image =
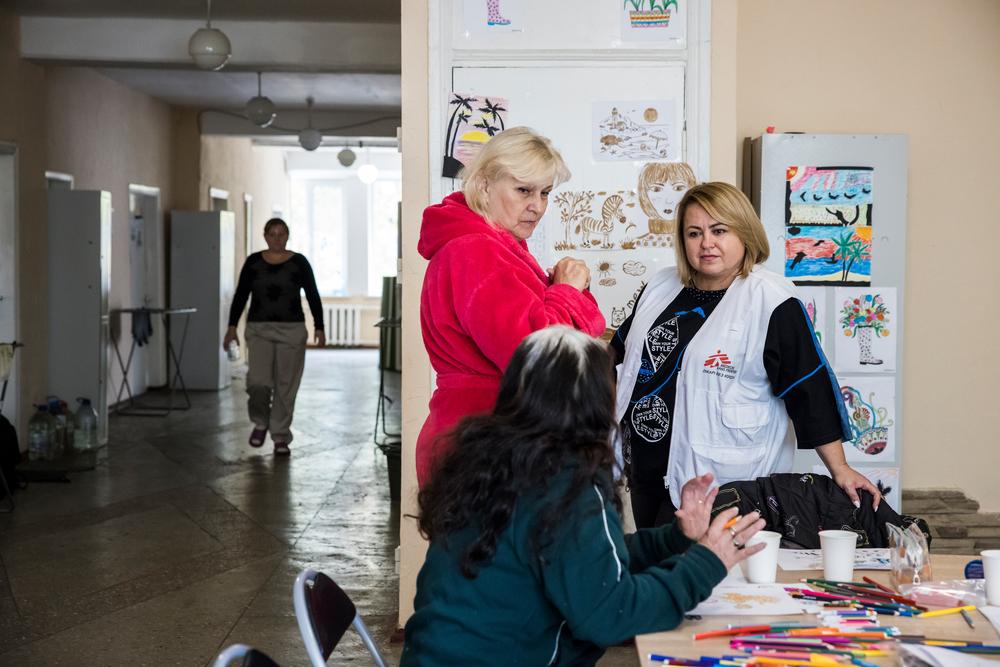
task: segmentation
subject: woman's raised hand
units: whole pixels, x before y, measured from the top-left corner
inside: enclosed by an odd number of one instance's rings
[[[563,257],[551,270],[552,284],[567,284],[581,291],[585,290],[589,285],[590,281],[590,271],[585,262],[569,257]]]
[[[709,528],[713,503],[719,488],[711,486],[714,478],[710,472],[700,476],[692,478],[685,483],[681,491],[681,505],[675,514],[676,520],[685,536],[692,540],[697,541],[703,537]]]
[[[730,528],[725,527],[727,522],[738,515],[738,508],[730,508],[719,513],[711,523],[705,535],[698,542],[714,553],[722,562],[728,571],[735,565],[766,547],[765,543],[761,542],[748,547],[744,546],[751,537],[764,528],[766,522],[760,516],[759,512],[755,511],[741,518]]]

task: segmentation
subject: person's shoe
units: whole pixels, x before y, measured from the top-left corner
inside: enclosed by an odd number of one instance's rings
[[[274,455],[277,456],[285,457],[290,455],[290,451],[288,443],[280,442],[274,442]]]
[[[250,446],[257,448],[261,447],[264,443],[267,430],[266,428],[261,428],[255,427],[250,434],[249,441]]]

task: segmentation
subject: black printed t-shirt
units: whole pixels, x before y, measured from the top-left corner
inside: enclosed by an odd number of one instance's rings
[[[621,440],[626,474],[632,489],[641,490],[663,489],[667,466],[678,375],[682,366],[684,350],[724,296],[725,290],[707,292],[686,286],[657,318],[647,333],[637,380],[633,388],[620,387],[619,391],[631,391],[630,403],[620,423]],[[814,333],[801,302],[791,297],[775,309],[770,318],[763,354],[763,363],[774,394],[782,398],[793,424],[799,449],[809,449],[849,437],[843,430],[839,386],[813,338]],[[625,340],[629,334],[634,315],[634,311],[618,329],[611,342],[618,364],[624,361]]]
[[[236,326],[249,297],[250,305],[247,321],[252,322],[304,322],[305,318],[301,303],[301,291],[304,290],[310,309],[315,329],[320,330],[324,328],[322,305],[311,266],[304,256],[297,253],[282,263],[272,264],[264,260],[261,251],[248,256],[241,270],[229,317],[229,326]]]

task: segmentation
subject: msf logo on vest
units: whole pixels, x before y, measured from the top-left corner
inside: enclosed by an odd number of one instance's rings
[[[717,350],[715,354],[710,355],[704,362],[703,372],[710,375],[714,375],[721,378],[731,380],[736,377],[737,370],[730,359],[728,355],[720,350]]]

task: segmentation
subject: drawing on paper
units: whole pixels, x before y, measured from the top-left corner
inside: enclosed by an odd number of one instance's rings
[[[628,9],[629,21],[632,28],[664,28],[669,26],[672,17],[678,9],[678,0],[624,0],[623,8]]]
[[[896,344],[897,314],[896,289],[891,287],[871,288],[837,288],[834,293],[836,325],[842,335],[835,335],[835,362],[838,372],[864,371],[893,372],[896,368]]]
[[[826,327],[826,293],[823,287],[799,287],[798,291],[815,339],[822,346],[824,342]]]
[[[505,129],[507,114],[507,101],[501,98],[470,95],[453,92],[449,101],[450,115],[445,135],[445,149],[442,176],[453,178],[457,177],[462,168],[468,165],[486,143],[494,136]]]
[[[682,162],[669,163],[656,162],[645,165],[640,172],[637,184],[637,191],[640,208],[647,215],[648,232],[635,240],[636,245],[646,247],[673,247],[677,207],[685,192],[696,184],[696,178],[690,166]]]
[[[898,512],[901,512],[901,492],[899,482],[899,469],[894,467],[878,468],[870,468],[864,467],[857,470],[871,481],[882,493],[889,506]]]
[[[652,101],[594,102],[592,109],[594,128],[593,149],[595,160],[667,160],[680,158],[680,134],[676,116],[677,103],[673,100],[656,100]]]
[[[800,285],[870,285],[872,249],[872,167],[829,167],[791,166],[786,171],[785,225],[785,275]]]
[[[847,413],[851,434],[850,442],[845,443],[845,450],[850,460],[870,460],[874,458],[894,458],[893,435],[894,421],[891,417],[894,407],[894,381],[889,378],[859,378],[844,381],[841,387],[841,394]]]
[[[604,191],[563,191],[552,197],[559,210],[559,218],[564,230],[563,240],[554,244],[554,250],[588,249],[601,250],[621,249],[630,250],[636,246],[630,234],[637,226],[632,220],[638,216],[635,193],[631,191],[608,192]]]
[[[792,598],[781,584],[724,584],[716,587],[711,596],[692,610],[691,614],[708,615],[747,615],[751,614],[770,615],[797,614],[802,612],[803,608],[800,602]]]
[[[623,264],[623,272],[632,276],[642,276],[646,271],[646,267],[641,261],[628,261]]]
[[[872,338],[877,337],[888,337],[890,333],[889,325],[891,314],[881,295],[868,293],[852,299],[845,300],[840,313],[840,323],[845,336],[856,338],[858,342],[859,356],[858,360],[861,365],[880,365],[884,363],[882,359],[876,358],[872,352]]]
[[[511,22],[502,15],[500,8],[500,0],[486,0],[487,12],[487,24],[490,26],[509,26]]]

